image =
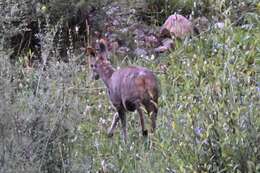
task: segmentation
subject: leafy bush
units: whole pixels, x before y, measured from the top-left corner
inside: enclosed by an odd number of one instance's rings
[[[197,17],[200,16],[204,16],[210,19],[218,20],[222,20],[228,17],[234,22],[243,23],[243,18],[244,14],[250,12],[254,11],[257,5],[257,1],[253,0],[242,1],[224,0],[201,0],[197,1],[187,0],[173,0],[169,1],[161,0],[147,0],[146,3],[147,7],[144,11],[140,10],[141,15],[146,19],[152,23],[159,24],[161,25],[169,15],[177,13],[187,16]]]
[[[98,3],[92,0],[74,0],[64,1],[58,0],[44,1],[38,0],[34,1],[26,0],[8,0],[6,1],[0,2],[0,21],[3,25],[0,26],[0,39],[4,50],[8,50],[11,59],[17,61],[17,56],[22,55],[26,55],[30,51],[33,60],[41,60],[41,40],[40,35],[48,32],[48,29],[56,27],[57,29],[52,41],[55,54],[57,51],[57,58],[68,62],[68,51],[74,51],[77,47],[79,41],[82,45],[86,35],[85,30],[85,20],[92,9],[99,9],[108,1],[98,2]],[[76,25],[78,29],[76,32]]]

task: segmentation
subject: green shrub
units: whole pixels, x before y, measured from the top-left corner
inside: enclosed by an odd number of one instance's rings
[[[243,23],[243,14],[250,12],[255,11],[257,5],[257,1],[253,0],[242,1],[224,0],[200,0],[196,1],[188,0],[172,0],[168,1],[164,0],[147,0],[146,3],[147,9],[146,7],[144,11],[140,10],[140,14],[151,23],[159,24],[160,26],[164,22],[169,15],[177,13],[184,15],[188,17],[191,15],[193,17],[204,16],[209,19],[222,20],[226,18],[230,18],[232,22],[239,23]]]

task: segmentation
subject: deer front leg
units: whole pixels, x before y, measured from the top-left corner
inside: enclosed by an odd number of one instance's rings
[[[146,105],[145,107],[150,117],[151,121],[151,132],[154,133],[156,129],[156,122],[158,110],[157,105],[154,105],[156,104],[152,102],[151,103]],[[157,101],[156,103],[157,104]]]
[[[114,133],[114,131],[119,120],[119,116],[118,113],[115,113],[113,117],[113,119],[110,129],[108,131],[108,137],[112,137]]]

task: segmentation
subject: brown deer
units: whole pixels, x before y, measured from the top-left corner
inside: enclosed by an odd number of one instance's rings
[[[139,114],[143,136],[147,136],[148,132],[145,127],[144,120],[144,115],[143,110],[141,106],[143,106],[150,117],[152,122],[151,127],[151,132],[154,132],[156,127],[156,120],[158,109],[159,85],[158,81],[154,73],[146,68],[142,67],[131,66],[123,68],[117,70],[113,68],[107,58],[107,48],[105,39],[99,39],[99,49],[97,53],[94,48],[87,48],[87,54],[92,57],[90,61],[90,66],[92,70],[92,78],[96,80],[100,77],[106,86],[110,101],[111,101],[117,112],[114,116],[112,124],[108,132],[108,136],[112,137],[117,124],[119,120],[121,121],[124,141],[125,143],[127,139],[126,122],[126,118],[125,113],[128,111],[134,112],[133,111],[137,110]]]

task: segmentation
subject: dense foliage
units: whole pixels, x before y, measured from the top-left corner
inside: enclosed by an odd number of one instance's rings
[[[211,18],[212,20],[216,20],[223,19],[228,16],[231,19],[239,23],[243,22],[243,15],[240,14],[251,12],[254,11],[258,0],[233,1],[235,0],[199,0],[195,1],[191,0],[175,0],[171,1],[167,0],[147,0],[147,8],[142,12],[149,16],[149,20],[157,23],[162,24],[163,20],[170,15],[176,13],[180,13],[192,17],[203,16],[207,16],[207,18]]]
[[[238,24],[232,14],[227,13],[233,6],[229,6],[223,12],[224,29],[213,28],[197,37],[193,37],[177,43],[174,51],[156,58],[146,59],[138,58],[132,59],[113,56],[111,60],[114,66],[125,66],[131,64],[145,66],[155,71],[161,83],[161,95],[159,103],[158,128],[155,134],[146,139],[141,136],[138,114],[134,113],[127,113],[128,125],[129,143],[125,146],[122,140],[119,127],[112,139],[107,138],[106,131],[111,122],[114,111],[107,98],[104,86],[101,81],[91,81],[88,65],[79,65],[78,61],[82,55],[72,54],[69,63],[57,62],[55,55],[49,54],[59,22],[51,24],[47,30],[41,33],[41,53],[44,60],[37,68],[31,68],[25,65],[30,53],[26,53],[17,57],[18,61],[14,64],[9,61],[10,50],[0,51],[0,172],[91,172],[104,171],[109,168],[111,172],[250,172],[260,172],[260,79],[259,75],[260,63],[260,24],[259,11],[260,5],[252,1],[254,9],[243,13],[243,24]],[[4,42],[1,42],[0,48],[4,48]],[[6,5],[6,9],[15,7]],[[7,24],[3,27],[15,27]],[[27,14],[28,10],[22,11]]]

